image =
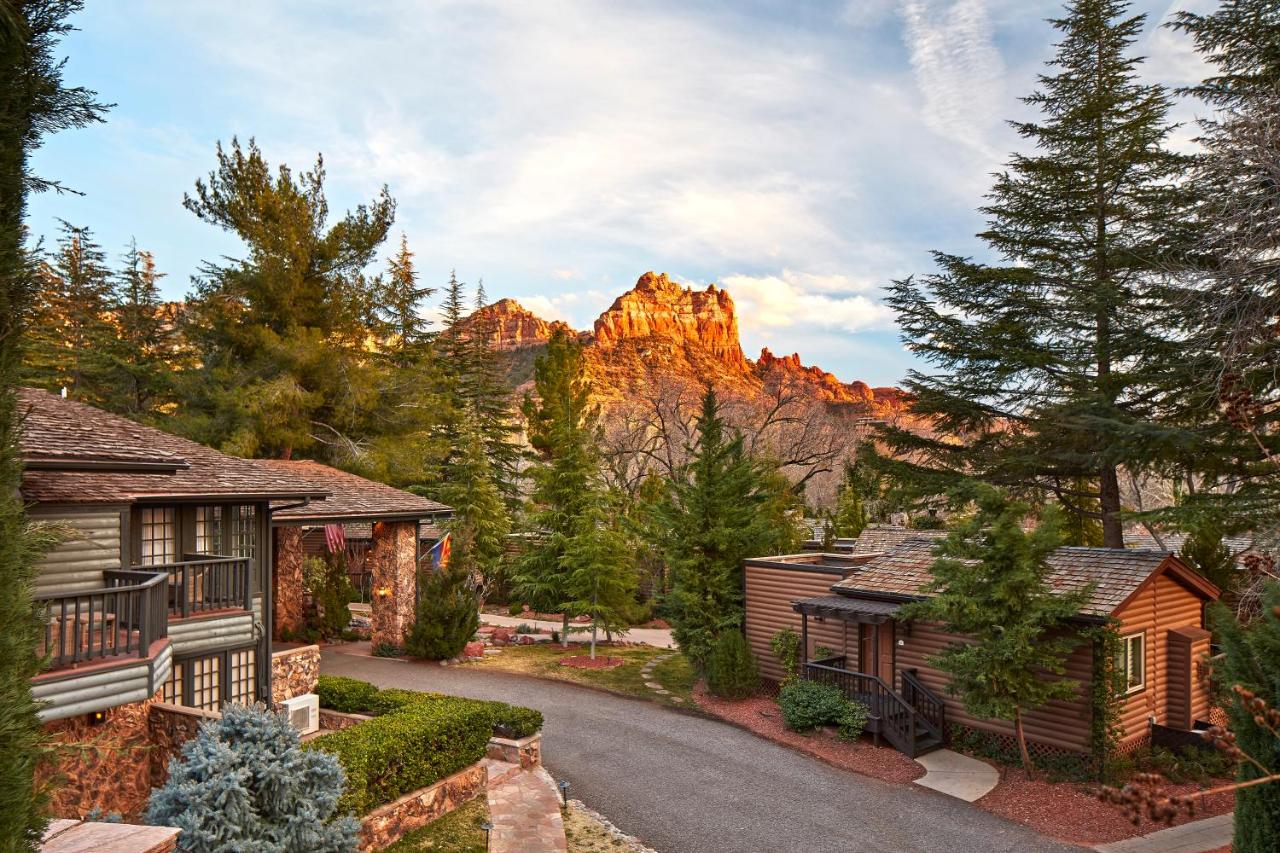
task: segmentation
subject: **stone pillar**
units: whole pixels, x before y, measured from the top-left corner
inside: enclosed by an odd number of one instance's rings
[[[405,633],[414,621],[417,559],[417,526],[415,522],[378,522],[373,525],[372,546],[366,561],[372,572],[372,645],[376,649],[381,645],[403,647]]]
[[[273,639],[278,640],[286,636],[294,635],[304,627],[304,597],[302,528],[295,526],[283,526],[274,529],[273,544]]]

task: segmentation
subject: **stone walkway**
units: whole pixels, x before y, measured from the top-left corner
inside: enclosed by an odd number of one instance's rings
[[[489,850],[493,853],[566,853],[567,846],[559,796],[555,782],[544,768],[538,767],[531,771],[521,771],[514,765],[489,767],[490,778],[504,780],[489,787],[487,796],[492,827]],[[517,772],[509,773],[512,766]]]
[[[1233,829],[1233,813],[1228,813],[1120,841],[1099,845],[1093,849],[1102,853],[1202,853],[1224,847],[1232,841]]]
[[[916,780],[915,784],[932,789],[967,802],[974,802],[995,788],[999,781],[999,774],[995,768],[984,762],[948,749],[937,749],[917,757],[915,761],[926,769],[926,775]]]
[[[653,671],[657,665],[676,656],[675,652],[656,657],[647,662],[641,671],[641,675],[644,680],[645,686],[655,693],[672,701],[677,704],[683,704],[684,699],[673,695],[658,682],[654,680]]]

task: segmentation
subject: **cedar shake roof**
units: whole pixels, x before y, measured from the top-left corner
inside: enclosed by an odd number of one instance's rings
[[[337,522],[347,520],[418,520],[452,512],[451,508],[433,500],[310,460],[289,460],[269,459],[256,462],[281,474],[311,482],[317,488],[329,493],[327,499],[304,506],[273,510],[273,518],[277,523],[298,524],[305,522]]]
[[[1143,531],[1130,531],[1124,533],[1125,547],[1161,550],[1174,553],[1180,551],[1187,538],[1187,533],[1174,531],[1161,533],[1163,548],[1150,533]],[[1222,540],[1232,554],[1238,557],[1254,548],[1254,537],[1247,535],[1235,535],[1233,536],[1224,536]]]
[[[1092,597],[1080,611],[1083,616],[1105,617],[1113,613],[1131,597],[1153,574],[1165,569],[1171,569],[1184,576],[1185,581],[1201,586],[1206,598],[1216,598],[1218,592],[1166,552],[1156,550],[1061,547],[1051,554],[1047,560],[1050,571],[1045,581],[1054,592],[1066,593],[1082,589],[1092,582],[1096,584]],[[936,538],[908,540],[884,555],[873,559],[830,588],[834,592],[855,597],[860,593],[921,598],[923,589],[932,579],[930,569],[935,559],[933,550],[938,544]]]
[[[865,528],[853,542],[850,553],[859,554],[884,553],[909,540],[918,539],[930,540],[943,538],[946,532],[941,530],[918,530],[896,525],[872,525]]]
[[[148,498],[211,499],[249,498],[254,500],[321,498],[328,493],[308,481],[258,465],[256,461],[230,456],[192,441],[129,420],[82,403],[71,401],[43,390],[24,388],[18,390],[18,413],[23,425],[19,449],[28,468],[23,473],[20,496],[27,501],[70,503],[127,503]]]

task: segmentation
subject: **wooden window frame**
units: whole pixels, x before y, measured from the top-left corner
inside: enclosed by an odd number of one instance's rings
[[[1120,651],[1121,661],[1126,680],[1126,685],[1121,695],[1128,696],[1142,692],[1146,686],[1146,680],[1147,662],[1145,657],[1146,653],[1146,631],[1141,631],[1120,636]],[[1139,646],[1140,679],[1137,684],[1130,684],[1132,654],[1131,649],[1132,643],[1136,640]]]
[[[174,680],[178,681],[174,697],[179,706],[194,708],[201,707],[194,704],[195,687],[192,675],[192,664],[198,660],[216,659],[218,670],[218,705],[214,710],[218,710],[233,701],[247,701],[242,697],[234,698],[233,663],[234,656],[241,653],[252,653],[254,659],[243,667],[249,673],[252,680],[249,691],[248,705],[258,700],[260,693],[260,665],[261,649],[256,643],[208,652],[195,653],[174,658]]]
[[[178,561],[182,555],[181,514],[176,506],[170,505],[153,505],[139,507],[137,514],[137,557],[139,566],[162,565]],[[172,554],[167,558],[156,560],[154,554],[146,555],[146,544],[165,541],[157,538],[147,539],[148,528],[153,528],[158,525],[169,532],[168,542],[172,548]],[[164,516],[159,522],[148,520],[146,516],[162,512]]]

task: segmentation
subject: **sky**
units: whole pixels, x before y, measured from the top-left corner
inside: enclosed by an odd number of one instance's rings
[[[34,169],[85,194],[37,196],[29,208],[31,230],[51,243],[61,219],[90,228],[113,255],[132,240],[155,253],[167,297],[182,298],[202,261],[240,256],[240,243],[182,208],[182,195],[213,168],[215,142],[254,137],[270,163],[305,169],[323,153],[331,208],[337,212],[373,198],[385,183],[399,206],[390,249],[405,233],[425,282],[444,283],[452,268],[471,285],[482,278],[490,300],[510,296],[537,313],[584,329],[646,270],[665,272],[691,286],[723,285],[735,299],[746,354],[794,352],[845,379],[893,385],[913,363],[882,300],[891,280],[931,271],[930,250],[981,256],[979,206],[995,171],[1021,143],[1006,121],[1028,115],[1022,103],[1051,54],[1059,3],[1042,0],[624,0],[380,0],[361,4],[328,0],[91,0],[63,45],[68,83],[89,86],[114,106],[105,124],[52,136],[34,158]],[[1175,8],[1203,8],[1210,0],[1137,0],[1132,9],[1149,17],[1138,48],[1149,80],[1176,85],[1199,79],[1204,69],[1185,37],[1158,26]],[[1180,102],[1174,118],[1191,122],[1197,106]],[[1185,125],[1174,136],[1187,147],[1194,129]]]

